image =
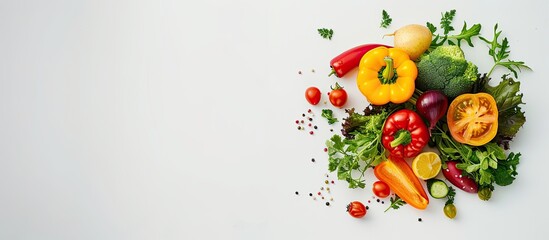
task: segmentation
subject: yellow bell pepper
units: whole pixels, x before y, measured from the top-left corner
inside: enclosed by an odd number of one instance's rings
[[[369,102],[374,105],[383,105],[392,102],[397,104],[406,102],[413,94],[415,89],[415,82],[418,72],[416,65],[405,52],[397,48],[378,47],[367,52],[361,59],[359,66],[359,71],[357,77],[357,84],[359,89]]]

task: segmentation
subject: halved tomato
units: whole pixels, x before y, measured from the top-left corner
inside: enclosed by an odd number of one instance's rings
[[[456,141],[474,146],[478,146],[483,145],[491,141],[496,135],[498,127],[498,109],[494,98],[489,93],[478,93],[474,94],[463,94],[455,98],[451,103],[448,109],[447,118],[448,127],[452,136]]]

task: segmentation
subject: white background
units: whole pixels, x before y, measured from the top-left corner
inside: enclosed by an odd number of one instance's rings
[[[548,98],[547,41],[548,3],[544,1],[350,1],[176,1],[136,1],[2,0],[0,9],[0,239],[371,239],[375,238],[402,239],[509,239],[549,235],[546,225],[547,209],[548,128],[546,122]],[[407,24],[432,22],[438,25],[440,12],[457,9],[454,25],[459,31],[464,21],[483,24],[482,33],[491,38],[493,25],[497,22],[511,43],[511,59],[524,61],[535,70],[522,72],[520,76],[527,121],[512,145],[513,150],[522,154],[518,178],[511,186],[496,189],[490,202],[482,202],[474,195],[459,192],[455,199],[459,215],[452,221],[442,215],[443,201],[432,200],[428,210],[422,211],[407,207],[382,213],[388,205],[372,202],[367,217],[359,220],[348,217],[344,207],[350,200],[373,201],[370,189],[373,178],[369,177],[366,190],[352,190],[338,180],[324,195],[334,199],[328,208],[321,199],[313,200],[307,193],[320,191],[327,177],[327,158],[323,151],[324,141],[331,136],[327,122],[319,116],[320,110],[331,105],[309,106],[302,96],[306,87],[315,85],[325,93],[336,80],[347,89],[351,98],[346,106],[361,109],[367,105],[355,88],[353,72],[345,79],[328,78],[330,59],[344,50],[360,44],[374,42],[391,44],[391,39],[381,36]],[[476,48],[464,48],[468,57],[486,72],[491,64],[485,45],[476,40]],[[294,121],[310,108],[316,114],[313,121],[320,129],[312,136],[297,130]],[[382,9],[387,10],[394,20],[389,29],[379,29]],[[331,41],[321,38],[315,30],[322,27],[333,28],[335,33]],[[340,118],[344,115],[339,108],[335,113]]]

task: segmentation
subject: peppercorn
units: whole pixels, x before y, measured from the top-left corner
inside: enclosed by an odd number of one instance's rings
[[[310,131],[309,134],[312,135],[315,133],[312,131]]]
[[[330,206],[330,203],[328,202],[326,202],[326,206]]]
[[[297,195],[299,195],[299,192],[297,191],[294,193]]]
[[[313,194],[311,193],[309,193],[309,196],[313,196]]]
[[[318,129],[318,128],[315,124],[314,129]]]
[[[303,113],[302,116],[303,117],[307,116]]]
[[[418,222],[422,222],[422,218],[418,218]]]
[[[314,164],[315,160],[313,157],[311,160]]]

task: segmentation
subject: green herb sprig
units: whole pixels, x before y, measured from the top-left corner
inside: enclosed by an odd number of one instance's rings
[[[452,24],[456,14],[456,10],[451,10],[441,14],[442,16],[440,22],[440,29],[442,29],[442,33],[438,34],[436,33],[438,29],[433,23],[427,22],[426,25],[434,36],[429,49],[431,51],[435,48],[443,45],[446,43],[450,45],[456,45],[461,46],[461,40],[465,40],[470,47],[474,47],[472,42],[472,38],[480,35],[481,28],[481,24],[475,24],[468,28],[465,21],[460,33],[453,35],[449,34],[455,30]]]
[[[395,194],[395,195],[394,199],[392,196],[390,199],[390,206],[383,212],[386,212],[391,209],[398,209],[402,206],[406,204],[406,202],[402,200],[399,196]]]
[[[333,111],[330,109],[322,109],[322,111],[321,116],[327,119],[327,120],[330,125],[336,122],[338,122],[338,119],[334,117],[333,116]]]
[[[382,18],[380,26],[380,28],[388,28],[392,22],[392,19],[386,10],[382,10]]]
[[[334,32],[332,29],[322,28],[318,29],[317,30],[321,37],[325,38],[323,39],[327,39],[331,40],[333,36]]]
[[[506,37],[500,42],[498,39],[503,31],[499,30],[498,32],[498,24],[495,24],[494,29],[494,35],[492,40],[489,40],[481,36],[480,39],[488,44],[489,48],[488,54],[492,56],[494,63],[495,63],[486,76],[489,77],[497,66],[501,66],[505,67],[511,71],[516,78],[518,78],[518,74],[517,71],[521,71],[521,69],[525,69],[532,70],[522,61],[512,61],[508,59],[510,53],[509,48],[510,46],[507,38]]]

